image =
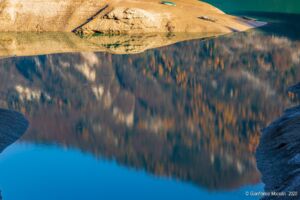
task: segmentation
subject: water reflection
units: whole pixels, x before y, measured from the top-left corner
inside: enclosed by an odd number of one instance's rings
[[[192,34],[179,33],[175,34],[158,34],[128,35],[110,36],[106,35],[86,37],[87,38],[81,38],[72,33],[33,33],[29,32],[19,33],[4,33],[0,33],[0,58],[19,56],[27,56],[51,54],[55,53],[86,52],[108,52],[116,54],[130,54],[139,53],[149,49],[165,46],[182,41],[194,39],[202,39],[220,35],[219,33],[205,33],[200,34],[196,33]]]
[[[156,175],[172,177],[183,181],[187,181],[211,190],[221,190],[237,188],[246,184],[256,183],[260,181],[254,154],[260,135],[260,129],[279,115],[283,109],[292,104],[285,94],[285,86],[290,85],[299,79],[299,41],[292,41],[285,37],[277,37],[257,31],[251,31],[205,41],[190,41],[134,55],[114,55],[106,53],[78,53],[0,59],[1,78],[0,83],[0,103],[1,107],[17,110],[25,114],[30,122],[30,128],[21,140],[37,143],[56,144],[69,148],[77,148],[98,157],[115,160],[120,164],[128,167],[145,170]]]
[[[28,127],[28,123],[24,116],[19,113],[12,111],[1,109],[0,110],[0,154],[7,147],[18,140],[24,133]],[[2,195],[0,189],[0,200],[2,200]]]

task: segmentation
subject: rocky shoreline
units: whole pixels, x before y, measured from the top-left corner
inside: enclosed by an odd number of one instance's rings
[[[155,33],[211,33],[222,34],[239,31],[244,31],[264,24],[263,23],[231,16],[208,4],[197,0],[175,0],[171,2],[165,2],[150,0],[126,0],[122,1],[114,0],[106,0],[102,1],[94,0],[67,0],[63,1],[53,0],[42,1],[36,0],[2,0],[0,3],[0,32],[75,32],[81,35],[88,35],[92,33],[113,34],[132,34]]]
[[[23,135],[26,130],[28,126],[28,122],[22,114],[13,111],[2,109],[0,109],[0,154],[7,147],[16,141]],[[0,193],[0,200],[1,198],[1,191]]]
[[[299,199],[300,181],[299,170],[300,156],[299,145],[300,137],[299,133],[300,117],[300,105],[293,107],[286,110],[283,115],[273,122],[266,128],[263,131],[256,154],[257,162],[257,166],[262,175],[262,181],[264,182],[266,195],[261,198],[267,200],[284,199]],[[289,96],[296,98],[299,98],[299,92],[300,84],[297,84],[289,89]]]

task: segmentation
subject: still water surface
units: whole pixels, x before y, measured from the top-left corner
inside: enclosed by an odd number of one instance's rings
[[[252,186],[244,186],[237,191],[221,192],[210,192],[204,189],[191,184],[184,183],[171,178],[161,178],[150,175],[143,171],[136,171],[119,165],[115,162],[102,159],[96,159],[92,156],[73,149],[64,149],[59,147],[28,144],[15,144],[6,150],[1,159],[1,174],[0,179],[6,181],[1,181],[4,199],[30,199],[34,200],[45,199],[124,199],[197,199],[201,198],[210,199],[240,199],[244,192],[250,190],[257,191],[261,190],[262,185]]]
[[[256,199],[244,196],[245,191],[263,191],[263,185],[260,180],[260,174],[256,167],[255,151],[260,139],[260,130],[280,115],[285,108],[292,106],[294,102],[287,94],[287,88],[300,80],[300,42],[294,34],[295,27],[285,24],[281,25],[290,28],[285,31],[276,31],[278,24],[270,24],[268,28],[214,38],[184,42],[132,55],[114,55],[107,53],[76,53],[6,58],[0,59],[0,102],[1,108],[18,111],[24,114],[29,123],[29,129],[12,145],[1,144],[3,151],[0,155],[0,189],[4,199],[52,199],[161,199],[239,199],[243,198]],[[110,48],[120,48],[119,44]]]

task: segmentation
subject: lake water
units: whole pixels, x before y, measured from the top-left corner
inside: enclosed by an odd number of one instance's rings
[[[297,0],[288,0],[290,1],[282,0],[228,0],[224,1],[220,0],[203,0],[216,6],[222,10],[229,13],[254,12],[258,12],[277,13],[298,14],[300,13],[300,2]]]
[[[116,55],[108,53],[79,53],[57,54],[22,57],[9,57],[0,59],[0,107],[23,113],[29,124],[27,131],[6,144],[1,144],[2,152],[0,156],[0,189],[4,200],[26,199],[30,200],[77,199],[233,199],[259,199],[259,197],[247,197],[244,192],[263,191],[260,174],[256,167],[255,151],[260,139],[261,129],[280,116],[283,110],[295,104],[292,97],[287,94],[287,88],[300,80],[300,42],[298,33],[299,27],[291,22],[271,15],[259,16],[270,21],[269,25],[260,29],[213,38],[183,42],[131,55]],[[123,45],[109,45],[112,50],[116,50]]]

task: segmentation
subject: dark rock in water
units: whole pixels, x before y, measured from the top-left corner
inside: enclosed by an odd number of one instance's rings
[[[288,195],[292,191],[300,191],[300,106],[298,106],[287,110],[282,116],[264,129],[256,154],[258,168],[262,175],[262,180],[265,184],[265,192],[288,192],[285,194]],[[293,194],[294,196],[283,196],[272,195],[262,198],[265,199],[300,199],[299,194]]]
[[[0,109],[0,153],[8,146],[13,143],[17,140],[23,135],[26,130],[28,126],[28,122],[24,117],[23,115],[17,112],[8,110]]]
[[[201,17],[197,17],[200,19],[212,22],[216,22],[217,20],[213,18],[206,16],[199,16]]]
[[[242,16],[242,18],[248,20],[253,21],[257,21],[257,19],[246,16]]]
[[[288,88],[289,91],[294,93],[299,94],[300,92],[300,83],[297,84],[292,86]]]

